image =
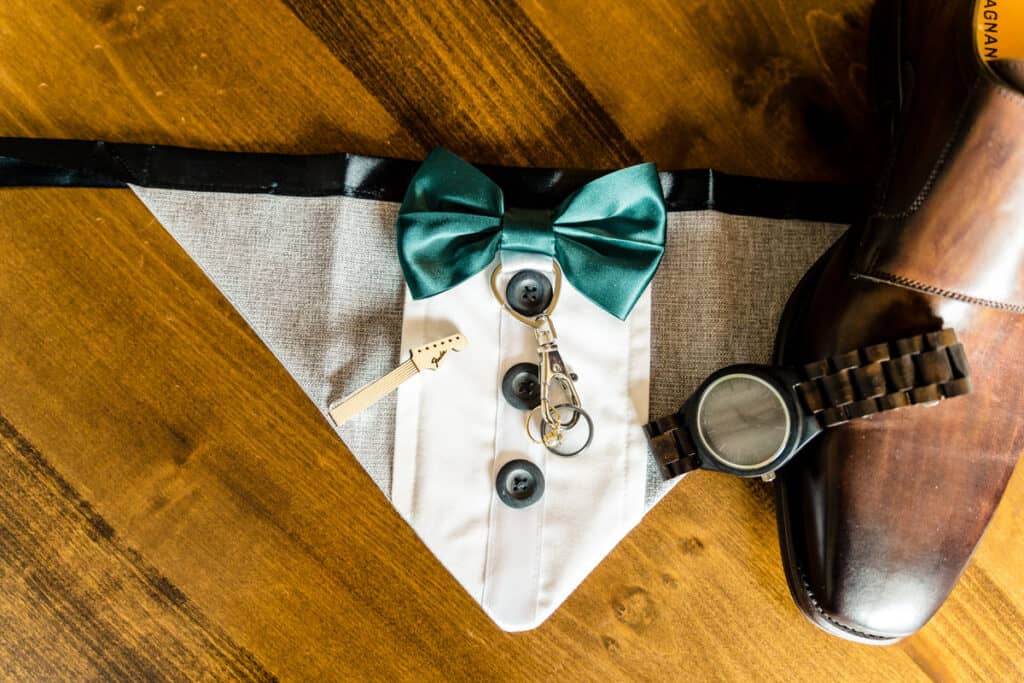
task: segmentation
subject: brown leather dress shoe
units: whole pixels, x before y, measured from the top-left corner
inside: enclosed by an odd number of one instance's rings
[[[1024,61],[981,62],[974,40],[975,0],[912,0],[887,4],[898,47],[899,73],[889,80],[899,120],[893,157],[880,186],[875,210],[814,266],[790,301],[777,340],[777,360],[791,366],[894,338],[949,327],[955,328],[966,349],[974,384],[973,395],[929,409],[916,407],[851,422],[827,431],[777,474],[776,487],[780,542],[789,584],[796,602],[812,622],[831,633],[860,642],[890,643],[915,632],[937,611],[958,580],[992,516],[1024,443],[1021,416],[1024,412],[1024,250]]]

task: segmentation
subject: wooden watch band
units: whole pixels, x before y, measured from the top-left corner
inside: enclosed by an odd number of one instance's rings
[[[931,404],[946,398],[968,394],[971,390],[970,372],[963,346],[959,342],[954,330],[946,329],[878,344],[835,355],[827,359],[806,364],[798,370],[805,379],[794,387],[805,410],[815,416],[822,427],[831,427],[850,420],[916,404]]]
[[[794,388],[803,408],[814,417],[822,427],[831,427],[856,418],[869,417],[876,413],[918,404],[930,404],[943,399],[971,393],[970,371],[964,350],[952,328],[938,331],[878,344],[835,355],[827,359],[806,364],[797,370],[802,379]],[[700,467],[700,459],[680,411],[645,424],[644,429],[652,454],[664,479],[668,480]]]
[[[685,425],[683,413],[680,411],[648,423],[643,428],[652,454],[662,476],[666,481],[698,468],[701,464],[689,433]]]

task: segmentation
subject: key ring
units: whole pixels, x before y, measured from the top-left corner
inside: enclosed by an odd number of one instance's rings
[[[557,262],[552,260],[554,279],[552,298],[547,308],[536,318],[531,318],[523,315],[513,309],[501,293],[497,285],[498,277],[502,271],[502,264],[498,264],[492,272],[490,280],[491,291],[503,308],[519,321],[533,328],[539,328],[543,323],[538,319],[550,315],[554,310],[559,300],[562,278],[562,272]]]
[[[573,415],[570,421],[573,425],[579,424],[581,415],[587,425],[587,439],[577,450],[566,452],[557,450],[564,440],[564,429],[571,429],[567,423],[558,423],[551,425],[542,418],[540,423],[541,439],[535,438],[530,427],[534,414],[541,410],[540,404],[526,416],[526,434],[530,440],[541,444],[552,453],[563,458],[569,458],[579,455],[587,450],[594,438],[594,421],[587,412],[578,406],[571,403],[560,403],[552,409],[557,417],[561,417],[559,410],[572,409]],[[548,437],[552,434],[556,436],[549,441]],[[550,425],[550,429],[544,428]]]
[[[528,438],[534,443],[542,445],[551,450],[551,444],[559,445],[563,439],[560,420],[560,415],[557,411],[557,407],[552,409],[555,419],[555,423],[547,423],[542,416],[539,422],[540,428],[540,438],[536,438],[533,434],[531,427],[534,414],[543,407],[539,405],[530,410],[525,419],[525,425]],[[553,426],[550,430],[544,430],[545,423]]]

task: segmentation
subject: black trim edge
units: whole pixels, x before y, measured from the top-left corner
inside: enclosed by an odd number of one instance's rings
[[[212,192],[257,193],[297,196],[342,196],[400,202],[419,161],[347,154],[297,155],[215,151],[168,146],[96,141],[13,138],[0,138],[0,187],[92,187],[123,188],[130,184],[148,187]],[[844,223],[854,222],[865,202],[862,188],[850,185],[773,180],[729,174],[711,169],[694,169],[659,173],[668,211],[714,210],[731,214]],[[553,207],[571,192],[607,171],[520,168],[484,165],[479,167],[502,187],[509,205],[531,208]]]

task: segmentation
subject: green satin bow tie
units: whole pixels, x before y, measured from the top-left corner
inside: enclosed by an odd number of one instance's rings
[[[399,212],[397,227],[399,258],[410,292],[416,300],[444,292],[484,269],[500,250],[545,254],[557,260],[566,278],[587,298],[622,321],[626,318],[654,275],[664,252],[666,217],[664,201],[655,166],[651,162],[616,171],[588,183],[565,200],[555,211],[506,208],[501,189],[478,169],[447,150],[438,147],[425,160],[410,183]]]

